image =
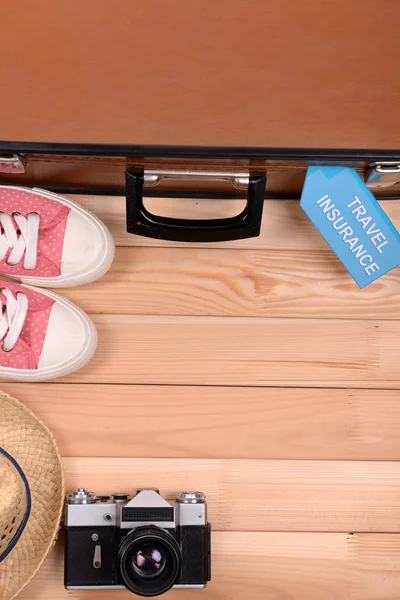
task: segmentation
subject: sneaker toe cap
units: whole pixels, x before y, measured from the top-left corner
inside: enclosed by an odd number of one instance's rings
[[[43,346],[41,354],[38,362],[38,369],[50,370],[55,369],[70,372],[72,365],[76,370],[85,364],[93,354],[97,343],[94,327],[91,328],[89,319],[72,305],[55,301],[51,310]]]
[[[87,215],[72,209],[67,218],[64,237],[60,269],[62,275],[71,275],[80,273],[87,270],[92,266],[98,265],[103,259],[105,252],[105,245],[104,234],[96,220]]]

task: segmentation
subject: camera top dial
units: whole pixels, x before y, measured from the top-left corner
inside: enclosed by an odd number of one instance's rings
[[[97,502],[105,502],[109,500],[109,496],[97,496],[93,494],[93,492],[88,491],[83,488],[78,488],[78,490],[69,494],[68,495],[66,500],[68,504],[83,505],[90,504],[94,504]]]

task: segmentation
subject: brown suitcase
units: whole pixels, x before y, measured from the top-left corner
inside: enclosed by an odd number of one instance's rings
[[[2,16],[0,50],[5,57],[0,67],[0,137],[0,183],[42,187],[64,192],[127,194],[127,228],[133,233],[167,239],[202,242],[255,236],[259,231],[264,198],[299,198],[308,164],[354,166],[379,198],[400,197],[400,86],[396,74],[400,56],[397,27],[400,5],[396,0],[337,1],[300,3],[290,0],[275,3],[250,0],[189,1],[175,0],[144,3],[128,0],[77,3],[64,1],[34,0],[14,6]],[[143,195],[209,198],[242,197],[248,199],[247,207],[238,216],[220,220],[191,221],[152,215],[144,208]]]

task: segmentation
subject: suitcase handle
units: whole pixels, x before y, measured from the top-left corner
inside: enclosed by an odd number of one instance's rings
[[[149,212],[143,204],[143,186],[145,182],[155,186],[162,177],[187,176],[188,172],[166,171],[159,172],[127,171],[126,176],[126,198],[127,232],[147,237],[174,241],[193,242],[216,242],[248,238],[258,236],[260,232],[266,182],[266,175],[260,175],[236,174],[224,172],[189,172],[196,176],[222,177],[226,179],[231,179],[236,187],[244,187],[248,185],[247,204],[243,211],[236,216],[223,219],[213,219],[203,220],[172,218],[155,215]]]

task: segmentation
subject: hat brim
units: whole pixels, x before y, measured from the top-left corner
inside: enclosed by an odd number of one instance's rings
[[[13,456],[22,468],[28,480],[32,497],[32,509],[26,528],[16,546],[0,565],[0,599],[11,600],[32,578],[37,572],[57,538],[63,509],[65,493],[63,469],[60,455],[53,437],[45,425],[25,406],[0,390],[0,446]]]

